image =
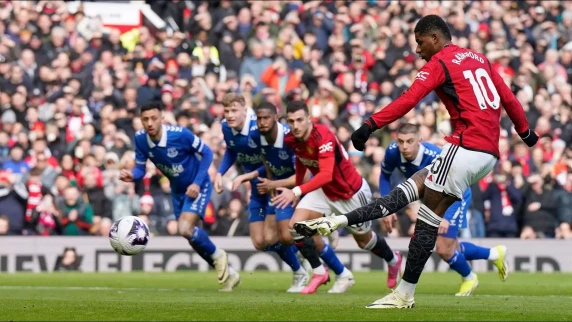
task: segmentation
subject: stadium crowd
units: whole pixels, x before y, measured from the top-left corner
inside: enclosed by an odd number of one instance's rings
[[[119,169],[134,167],[133,136],[142,126],[136,115],[139,105],[150,100],[160,100],[166,107],[166,122],[192,128],[211,148],[216,156],[209,172],[213,179],[225,149],[221,128],[223,95],[231,91],[243,94],[251,107],[268,100],[282,109],[289,100],[306,100],[314,120],[330,126],[374,191],[379,191],[380,164],[400,122],[419,124],[422,140],[442,145],[451,128],[446,110],[433,92],[402,119],[375,133],[362,154],[351,146],[350,135],[363,121],[407,90],[424,62],[415,55],[416,41],[411,29],[422,15],[437,14],[449,21],[454,43],[484,54],[520,100],[533,127],[541,137],[541,143],[531,150],[517,137],[507,116],[501,117],[500,159],[496,170],[474,187],[467,237],[572,238],[572,1],[236,1],[149,1],[154,12],[177,28],[153,30],[143,26],[121,35],[120,30],[105,28],[97,17],[91,17],[81,7],[71,14],[63,1],[0,1],[0,235],[107,235],[112,222],[125,215],[139,215],[147,221],[154,235],[175,235],[177,231],[169,193],[169,182],[149,163],[144,181],[133,184],[118,181]],[[204,225],[213,236],[248,236],[248,187],[231,192],[232,178],[241,172],[235,167],[225,176],[226,190],[220,195],[213,193]],[[412,205],[401,213],[393,236],[409,236],[413,230],[417,205]],[[396,170],[392,178],[396,185],[402,179]]]

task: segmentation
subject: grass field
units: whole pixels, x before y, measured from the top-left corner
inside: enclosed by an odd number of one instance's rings
[[[460,278],[452,273],[428,273],[423,275],[416,296],[416,308],[409,310],[368,310],[363,306],[387,294],[384,272],[355,273],[357,283],[348,293],[340,295],[326,294],[327,286],[314,295],[285,294],[285,290],[290,283],[291,274],[269,272],[242,273],[242,284],[232,293],[219,293],[214,273],[179,272],[174,273],[102,273],[0,274],[0,320],[235,320],[452,320],[456,321],[471,320],[572,320],[572,276],[559,274],[512,274],[506,283],[499,282],[496,274],[479,274],[480,284],[475,296],[463,298],[453,296],[459,285]]]

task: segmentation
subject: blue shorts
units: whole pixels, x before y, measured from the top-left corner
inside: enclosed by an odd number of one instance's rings
[[[174,213],[177,220],[182,212],[188,212],[196,214],[202,219],[204,219],[205,212],[211,196],[212,192],[212,185],[210,181],[208,181],[201,186],[198,196],[194,199],[189,197],[184,193],[180,194],[176,194],[172,193],[171,195],[173,203]]]
[[[248,222],[251,223],[257,222],[264,221],[268,212],[268,199],[267,195],[259,195],[256,191],[256,195],[253,190],[251,197],[249,207],[249,215]]]
[[[271,202],[269,201],[267,212],[268,215],[276,215],[276,222],[278,222],[291,219],[294,213],[294,209],[291,204],[289,205],[284,209],[278,209],[270,205]]]
[[[453,203],[447,210],[444,216],[444,219],[448,220],[450,224],[447,233],[440,235],[447,238],[455,239],[458,238],[461,229],[467,228],[467,223],[466,214],[471,204],[472,196],[471,190],[470,188],[465,191],[463,195],[463,200]]]

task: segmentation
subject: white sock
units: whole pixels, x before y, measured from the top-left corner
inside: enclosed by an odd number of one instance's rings
[[[344,269],[342,272],[339,276],[339,277],[348,278],[353,278],[353,275],[345,266]]]
[[[498,259],[499,254],[497,249],[498,248],[494,247],[490,249],[490,253],[488,259],[489,260],[494,260]]]
[[[472,280],[476,278],[476,274],[475,274],[471,271],[469,275],[465,277],[463,277],[463,280],[466,281]]]
[[[393,266],[397,264],[398,262],[398,258],[395,254],[394,252],[393,255],[394,255],[393,257],[388,263],[387,261],[388,265],[389,266]]]
[[[416,284],[409,283],[402,279],[396,289],[397,292],[404,295],[409,296],[413,296],[415,291],[416,285]]]
[[[318,266],[320,267],[313,268],[313,273],[317,274],[318,275],[325,275],[326,273],[326,271],[323,265]]]
[[[223,252],[222,252],[218,250],[220,249],[216,248],[214,253],[210,255],[213,260],[216,260],[222,256],[223,256]]]
[[[297,275],[307,274],[306,270],[301,266],[300,267],[300,268],[293,273]]]

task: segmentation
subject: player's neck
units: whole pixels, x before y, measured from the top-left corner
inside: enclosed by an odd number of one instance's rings
[[[162,126],[160,127],[159,128],[157,132],[154,136],[149,135],[150,139],[155,142],[160,141],[160,140],[162,136]]]
[[[307,132],[301,140],[302,141],[304,142],[307,141],[313,129],[313,124],[311,124]]]
[[[264,135],[266,140],[269,144],[273,144],[276,142],[278,131],[278,124],[276,124],[270,132],[265,135]]]
[[[244,122],[243,122],[235,127],[234,129],[233,127],[234,130],[240,133],[244,127],[244,125],[246,121]]]

